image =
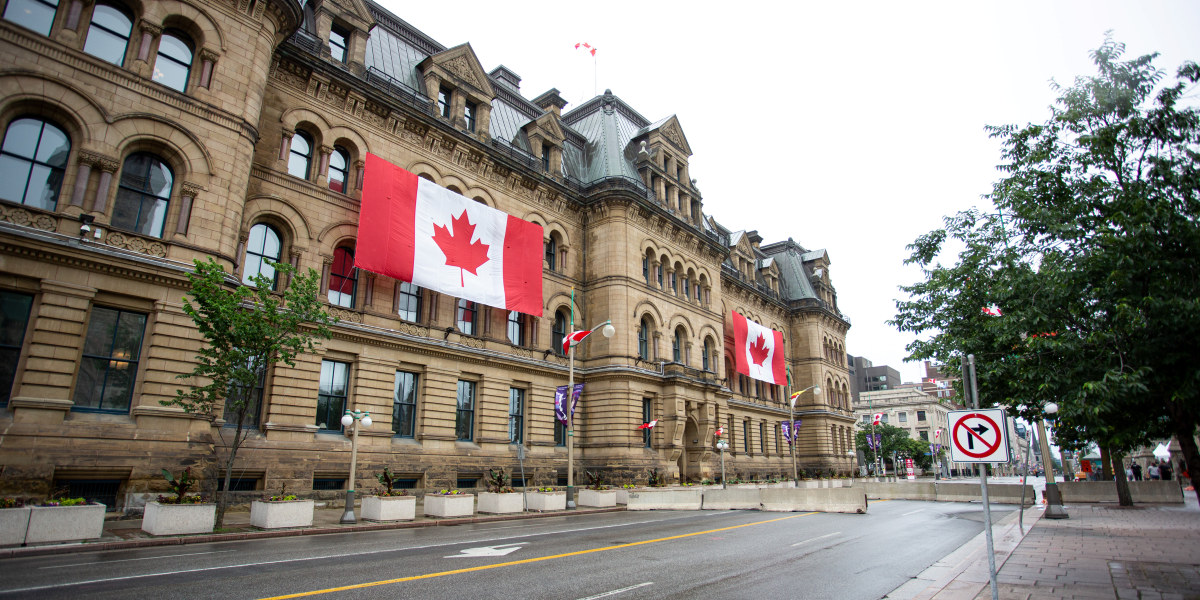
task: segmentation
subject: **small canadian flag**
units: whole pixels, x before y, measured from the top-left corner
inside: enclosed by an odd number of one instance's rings
[[[718,438],[719,437],[724,434],[724,428],[719,426],[716,430],[715,434]]]
[[[940,429],[939,429],[935,431],[934,438],[936,442],[940,437]]]
[[[647,423],[643,423],[639,428],[640,429],[650,429],[654,427],[657,423],[659,421],[656,419]]]
[[[884,413],[875,413],[873,417],[873,425],[879,425],[881,421],[883,414]]]
[[[993,304],[991,305],[982,307],[982,313],[991,316],[1002,316],[1002,311],[997,305]]]

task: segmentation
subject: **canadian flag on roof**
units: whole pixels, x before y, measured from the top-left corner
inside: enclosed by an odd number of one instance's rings
[[[576,43],[575,46],[576,49],[580,49],[582,45],[582,47],[586,50],[594,57],[596,54],[596,48],[592,47],[589,43],[584,42],[582,43]]]
[[[541,226],[509,215],[467,198],[419,177],[372,154],[367,154],[355,262],[356,267],[470,301],[538,316],[543,312],[542,282],[543,230]]]
[[[786,373],[782,332],[771,330],[754,321],[750,320],[736,312],[730,312],[734,333],[735,372],[769,383],[783,385],[786,381]]]

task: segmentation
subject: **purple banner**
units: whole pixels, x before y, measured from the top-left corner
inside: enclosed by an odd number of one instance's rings
[[[565,402],[567,386],[563,385],[556,388],[555,397],[555,415],[557,420],[564,425],[568,425],[568,418],[565,406]],[[580,383],[574,385],[571,410],[571,415],[573,416],[582,392],[584,384]]]
[[[787,443],[791,444],[794,435],[798,435],[798,428],[801,426],[802,420],[795,420],[789,426],[789,422],[781,422],[781,426],[782,434]]]
[[[874,436],[868,433],[865,437],[865,440],[869,448],[874,450],[879,448],[881,441],[881,434],[874,434]]]

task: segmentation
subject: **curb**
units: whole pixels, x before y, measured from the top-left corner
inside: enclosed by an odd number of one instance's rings
[[[333,526],[251,531],[221,534],[201,534],[189,536],[171,536],[102,542],[84,542],[41,546],[4,548],[0,550],[0,559],[27,557],[162,546],[182,545],[258,539],[302,536],[431,527],[439,527],[504,521],[595,514],[626,511],[625,507],[621,507],[533,513],[523,513],[465,518],[399,522],[346,526]]]

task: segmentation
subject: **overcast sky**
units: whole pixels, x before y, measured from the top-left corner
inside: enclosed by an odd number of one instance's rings
[[[1048,82],[1071,83],[1075,76],[1095,73],[1088,52],[1102,44],[1106,30],[1127,46],[1127,57],[1159,51],[1157,66],[1172,75],[1184,60],[1200,61],[1200,1],[1061,2],[1041,1],[871,2],[573,2],[471,1],[415,3],[383,0],[388,9],[448,48],[469,41],[487,72],[501,63],[522,77],[521,92],[528,99],[556,87],[571,109],[608,88],[652,122],[676,114],[694,153],[688,164],[704,199],[704,211],[732,230],[757,229],[766,244],[791,238],[809,249],[827,249],[840,309],[852,320],[846,351],[898,369],[906,382],[922,377],[921,364],[903,362],[911,337],[885,324],[894,317],[898,286],[919,280],[919,269],[903,266],[907,243],[942,224],[942,217],[975,206],[991,208],[981,197],[998,178],[999,144],[988,138],[983,126],[1044,121],[1055,96]],[[595,58],[573,47],[582,41],[598,49]]]

